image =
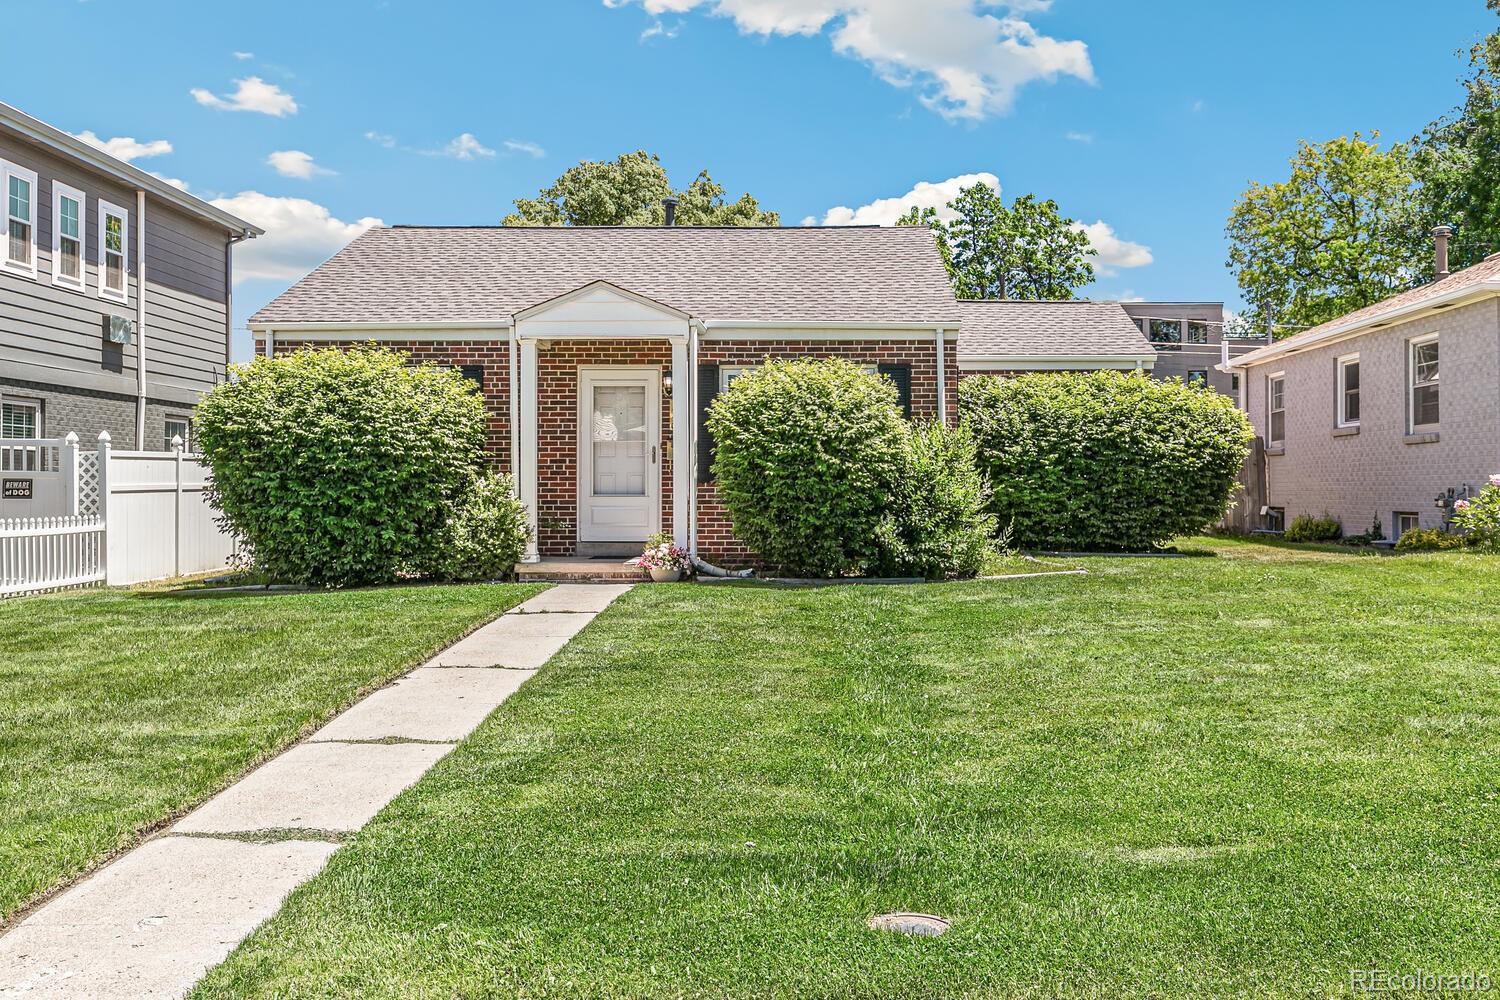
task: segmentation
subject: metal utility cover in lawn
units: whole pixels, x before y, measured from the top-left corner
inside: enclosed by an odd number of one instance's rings
[[[951,923],[946,919],[928,914],[904,912],[881,914],[869,919],[868,925],[871,929],[895,932],[913,936],[938,936],[950,929]]]

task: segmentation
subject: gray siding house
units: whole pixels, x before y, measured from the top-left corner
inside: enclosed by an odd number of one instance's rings
[[[1189,382],[1204,382],[1218,392],[1238,397],[1239,377],[1237,373],[1218,370],[1218,366],[1266,344],[1265,338],[1247,339],[1224,336],[1224,312],[1222,302],[1126,302],[1121,306],[1159,355],[1151,373],[1159,379],[1180,378]]]
[[[232,244],[262,232],[248,223],[16,109],[0,103],[0,191],[7,217],[0,257],[0,438],[59,437],[73,431],[86,440],[107,429],[118,448],[156,450],[187,429],[191,411],[203,392],[224,379],[229,350]]]
[[[1446,254],[1439,252],[1439,279],[1237,358],[1226,367],[1244,379],[1246,408],[1258,436],[1259,469],[1251,469],[1250,527],[1277,529],[1299,515],[1333,515],[1348,533],[1363,533],[1378,519],[1388,540],[1409,529],[1442,526],[1450,512],[1451,498],[1478,491],[1500,468],[1500,254],[1459,272],[1446,274]]]

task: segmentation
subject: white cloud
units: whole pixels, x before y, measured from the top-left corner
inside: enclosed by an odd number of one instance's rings
[[[837,206],[828,210],[822,220],[822,225],[892,225],[912,207],[936,209],[940,219],[951,220],[955,214],[946,207],[958,194],[961,189],[981,183],[999,192],[1000,181],[993,173],[981,172],[961,175],[939,182],[918,182],[906,194],[891,198],[878,199],[856,208]],[[813,224],[814,220],[810,216],[803,224]]]
[[[332,216],[327,208],[307,199],[269,196],[255,191],[245,191],[234,196],[212,200],[214,205],[251,222],[265,230],[265,235],[238,245],[234,253],[235,282],[250,279],[296,280],[309,272],[367,229],[383,224],[379,218],[367,217],[354,222],[344,222]]]
[[[669,27],[658,19],[640,33],[639,41],[644,43],[656,38],[675,39],[680,32],[682,21]]]
[[[385,148],[395,148],[397,145],[397,139],[392,135],[377,132],[372,130],[364,133],[365,138]]]
[[[254,112],[279,117],[297,113],[299,107],[293,97],[276,85],[266,82],[257,76],[236,80],[236,91],[228,96],[220,96],[202,88],[194,88],[189,92],[199,104],[216,110]]]
[[[1142,244],[1120,239],[1109,224],[1101,220],[1090,224],[1074,223],[1074,229],[1086,233],[1098,256],[1094,258],[1095,268],[1101,276],[1111,276],[1121,269],[1141,267],[1153,263],[1154,258],[1150,248]]]
[[[271,152],[267,158],[267,163],[280,174],[285,177],[307,180],[317,176],[333,175],[335,171],[323,167],[315,163],[311,154],[298,150],[284,150]]]
[[[545,156],[545,149],[538,144],[526,141],[511,139],[506,139],[503,144],[506,149],[512,152],[518,152],[536,158],[541,158]]]
[[[1020,87],[1035,81],[1054,81],[1062,75],[1093,83],[1094,74],[1086,43],[1076,40],[1061,40],[1039,33],[1024,16],[1048,10],[1049,0],[816,0],[602,0],[608,8],[639,2],[652,17],[701,9],[712,15],[731,18],[742,33],[762,35],[815,35],[828,32],[835,52],[865,61],[886,81],[899,87],[916,87],[922,104],[949,119],[977,120],[1009,110]]]
[[[241,61],[247,61],[254,58],[254,53],[245,51],[234,51],[232,54],[235,59]]]
[[[1094,136],[1090,133],[1074,131],[1065,132],[1065,138],[1070,141],[1082,144],[1092,144],[1094,140]]]
[[[456,137],[441,149],[420,151],[425,155],[444,156],[465,161],[469,161],[479,158],[492,158],[497,154],[494,149],[486,147],[471,133],[465,132]]]
[[[153,157],[168,154],[174,150],[172,144],[166,140],[153,140],[142,142],[128,136],[123,136],[106,139],[100,137],[92,131],[86,130],[77,134],[76,138],[122,160],[129,162],[136,159]]]

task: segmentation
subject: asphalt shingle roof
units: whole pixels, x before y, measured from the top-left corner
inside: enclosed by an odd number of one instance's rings
[[[1067,301],[959,301],[961,316],[959,359],[1007,357],[1089,357],[1154,356],[1154,351],[1140,329],[1118,303],[1081,300]]]
[[[932,234],[921,227],[845,228],[611,228],[395,227],[367,231],[252,317],[251,323],[420,323],[505,321],[516,312],[602,279],[705,320],[955,324],[960,314]]]

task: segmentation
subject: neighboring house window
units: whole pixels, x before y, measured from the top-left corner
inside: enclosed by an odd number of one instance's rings
[[[4,263],[7,267],[36,276],[36,232],[35,227],[37,174],[6,162],[3,169],[7,227],[7,237]]]
[[[1207,370],[1191,370],[1187,372],[1186,385],[1203,388],[1208,386],[1208,374]]]
[[[163,450],[169,451],[174,450],[173,439],[180,437],[184,451],[191,451],[191,423],[190,418],[177,416],[170,416],[165,419],[164,434],[164,445]]]
[[[1149,323],[1149,330],[1148,337],[1159,351],[1180,350],[1182,339],[1182,322],[1174,320],[1152,319]]]
[[[1337,424],[1341,427],[1359,426],[1360,418],[1360,364],[1358,355],[1350,355],[1337,359]]]
[[[100,200],[99,205],[99,296],[124,302],[129,298],[126,287],[127,253],[129,237],[129,219],[126,210]]]
[[[53,181],[53,212],[52,271],[54,284],[81,290],[84,284],[83,243],[83,226],[85,197],[82,191]]]
[[[1420,529],[1420,521],[1419,514],[1414,512],[1395,512],[1394,517],[1397,539],[1407,532]]]
[[[1267,509],[1266,520],[1266,526],[1268,530],[1275,531],[1285,531],[1285,509],[1281,507],[1271,507]]]
[[[40,403],[32,401],[6,400],[0,407],[0,439],[34,439],[40,437]],[[10,471],[35,471],[37,467],[37,448],[0,448],[0,468]]]
[[[1409,423],[1412,430],[1424,427],[1431,427],[1439,424],[1439,339],[1437,335],[1411,340],[1409,347]]]
[[[1268,425],[1267,432],[1268,444],[1275,446],[1284,443],[1285,425],[1284,375],[1279,373],[1268,377]]]
[[[1231,373],[1231,391],[1238,392],[1240,388],[1240,375],[1237,373]]]
[[[1196,321],[1188,321],[1187,326],[1187,336],[1186,343],[1191,344],[1209,344],[1209,326],[1206,322]]]

